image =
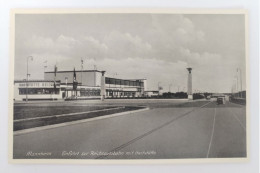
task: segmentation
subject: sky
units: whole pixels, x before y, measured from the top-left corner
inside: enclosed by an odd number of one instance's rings
[[[148,90],[158,90],[158,85],[162,86],[165,92],[186,91],[188,74],[187,67],[192,67],[193,91],[210,92],[231,92],[232,87],[236,88],[235,84],[240,81],[240,77],[237,68],[241,69],[242,79],[242,88],[244,90],[246,86],[245,73],[245,26],[244,15],[240,14],[125,14],[16,14],[15,19],[15,79],[26,79],[26,73],[27,57],[32,56],[33,60],[29,59],[28,63],[29,67],[30,79],[43,79],[44,71],[53,71],[55,63],[58,67],[58,71],[65,70],[81,69],[81,58],[84,62],[83,66],[84,70],[92,70],[96,66],[98,70],[106,70],[106,76],[124,79],[136,79],[147,78]],[[242,89],[239,85],[238,90]],[[43,66],[47,66],[46,70]]]

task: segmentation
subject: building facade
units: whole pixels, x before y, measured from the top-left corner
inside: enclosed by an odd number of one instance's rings
[[[60,83],[60,81],[46,80],[28,80],[30,81],[22,80],[15,80],[14,83],[14,100],[17,101],[24,101],[29,100],[27,101],[36,100],[57,100],[62,98],[62,89]]]
[[[113,98],[123,98],[144,97],[147,86],[146,79],[125,79],[113,78],[105,76],[105,71],[93,70],[87,70],[79,71],[73,70],[75,71],[53,71],[44,73],[44,80],[14,80],[14,100],[18,100],[22,101],[29,100],[50,100],[73,99],[90,99]]]

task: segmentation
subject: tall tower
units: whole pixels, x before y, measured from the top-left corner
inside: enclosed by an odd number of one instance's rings
[[[105,83],[105,71],[101,71],[102,74],[101,79],[101,94],[100,92],[101,96],[101,101],[104,101],[106,92]]]
[[[187,90],[188,99],[193,99],[192,88],[192,72],[191,74],[192,68],[189,67],[188,69],[187,67],[188,73],[189,71],[188,75]]]

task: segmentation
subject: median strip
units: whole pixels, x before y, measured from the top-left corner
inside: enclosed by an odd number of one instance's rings
[[[15,131],[13,133],[14,136],[16,136],[30,133],[38,131],[46,130],[60,127],[72,125],[83,123],[99,120],[110,118],[111,118],[123,115],[136,115],[135,113],[148,110],[150,109],[147,107],[142,107],[141,109],[124,112],[121,112],[107,115],[91,118],[87,119],[79,120],[68,122],[56,124],[45,126],[37,127],[26,129]]]
[[[53,118],[63,117],[77,115],[91,113],[106,111],[115,110],[121,109],[126,107],[117,107],[115,108],[103,109],[99,110],[89,111],[84,112],[80,112],[65,114],[55,115],[49,116],[37,117],[33,118],[19,119],[13,121],[15,122],[21,122],[35,120],[40,120],[44,119]]]

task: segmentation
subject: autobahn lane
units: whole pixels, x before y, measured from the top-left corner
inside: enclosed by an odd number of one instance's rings
[[[163,159],[180,158],[205,158],[206,156],[211,134],[212,123],[213,119],[214,109],[205,107],[206,108],[198,108],[183,117],[148,136],[125,148],[121,151],[127,152],[132,151],[137,151],[137,153],[127,156],[123,156],[119,158],[126,159],[146,159],[150,158],[157,159],[165,158]],[[118,157],[111,156],[107,158],[112,158],[114,159]],[[155,154],[148,154],[150,153],[157,153]],[[169,111],[173,111],[170,108]],[[141,153],[144,152],[144,154]]]
[[[50,152],[52,155],[47,157],[50,158],[103,159],[143,159],[147,158],[151,159],[170,158],[205,158],[210,157],[214,158],[219,157],[246,157],[246,126],[245,107],[228,102],[224,105],[217,105],[214,101],[202,108],[196,107],[192,107],[193,103],[186,107],[179,108],[177,107],[156,107],[144,112],[133,113],[121,116],[83,123],[77,124],[15,136],[14,137],[14,158],[47,158],[44,156],[25,156],[29,152]],[[110,152],[120,152],[124,154],[113,156],[105,156],[102,154]],[[62,153],[71,151],[78,154],[72,155]],[[85,155],[80,154],[85,153]]]
[[[46,130],[31,133],[17,136],[14,136],[14,154],[15,158],[22,158],[30,151],[35,152],[39,151],[50,152],[52,153],[51,158],[79,158],[78,156],[74,157],[68,156],[61,156],[63,151],[89,152],[92,151],[108,151],[139,136],[145,132],[151,130],[168,121],[174,117],[192,110],[194,108],[189,108],[187,109],[177,109],[171,110],[170,115],[168,109],[154,109],[143,112],[136,113],[105,119],[78,124]],[[96,155],[87,155],[82,158],[96,158]]]
[[[244,107],[227,102],[225,105],[217,105],[216,102],[213,102],[202,109],[193,112],[188,115],[148,136],[144,139],[142,139],[122,149],[123,152],[138,151],[138,153],[120,157],[110,156],[106,158],[117,159],[119,158],[124,159],[143,159],[152,158],[156,159],[165,158],[209,158],[242,157],[246,157],[246,139],[245,124],[242,124],[240,120],[233,116],[232,112],[241,112],[236,116],[245,119]]]
[[[212,146],[209,155],[209,157],[215,158],[216,157],[226,158],[227,157],[246,157],[247,153],[246,152],[246,121],[245,106],[241,106],[233,104],[228,102],[226,105],[222,105],[221,107],[217,108],[215,126],[215,130],[213,135]]]

